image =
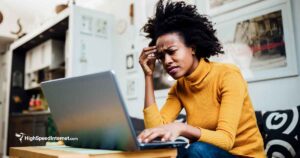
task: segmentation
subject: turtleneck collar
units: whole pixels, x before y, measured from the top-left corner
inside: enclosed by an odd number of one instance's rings
[[[194,71],[189,75],[185,77],[185,81],[186,80],[192,83],[193,84],[197,84],[201,82],[207,75],[210,71],[211,70],[211,66],[210,62],[206,59],[201,58],[198,65]]]

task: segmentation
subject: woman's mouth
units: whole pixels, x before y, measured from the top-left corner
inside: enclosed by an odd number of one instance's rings
[[[172,76],[176,74],[179,70],[179,67],[171,67],[167,69],[168,74],[170,74]]]

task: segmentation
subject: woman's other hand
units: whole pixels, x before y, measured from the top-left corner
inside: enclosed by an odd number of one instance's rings
[[[181,134],[185,129],[185,124],[183,123],[172,123],[164,125],[154,128],[145,129],[138,137],[138,141],[142,143],[146,143],[150,142],[156,138],[161,138],[161,141],[174,141],[177,137],[181,135]]]
[[[139,58],[139,62],[144,72],[145,76],[152,76],[153,74],[153,73],[155,66],[155,62],[156,58],[155,56],[155,52],[157,52],[156,46],[151,46],[153,47],[147,47],[143,49]]]

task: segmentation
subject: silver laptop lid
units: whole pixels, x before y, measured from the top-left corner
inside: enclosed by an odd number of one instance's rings
[[[42,90],[47,100],[54,120],[59,132],[62,137],[77,137],[79,141],[65,141],[66,145],[77,147],[109,149],[116,150],[125,150],[129,151],[138,149],[138,144],[134,130],[129,117],[122,97],[119,90],[114,73],[111,71],[81,76],[48,81],[41,84]]]

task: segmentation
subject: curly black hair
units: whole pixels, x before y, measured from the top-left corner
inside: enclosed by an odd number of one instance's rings
[[[187,5],[184,1],[176,2],[172,2],[168,0],[164,6],[163,0],[159,0],[156,6],[156,11],[153,17],[148,19],[147,23],[143,26],[142,30],[147,34],[144,36],[151,39],[149,46],[154,46],[158,37],[165,34],[170,33],[178,33],[182,37],[184,42],[186,46],[194,48],[198,59],[203,58],[207,59],[208,57],[223,53],[221,44],[215,35],[216,30],[214,29],[212,24],[205,15],[201,15],[198,13],[195,5]]]

